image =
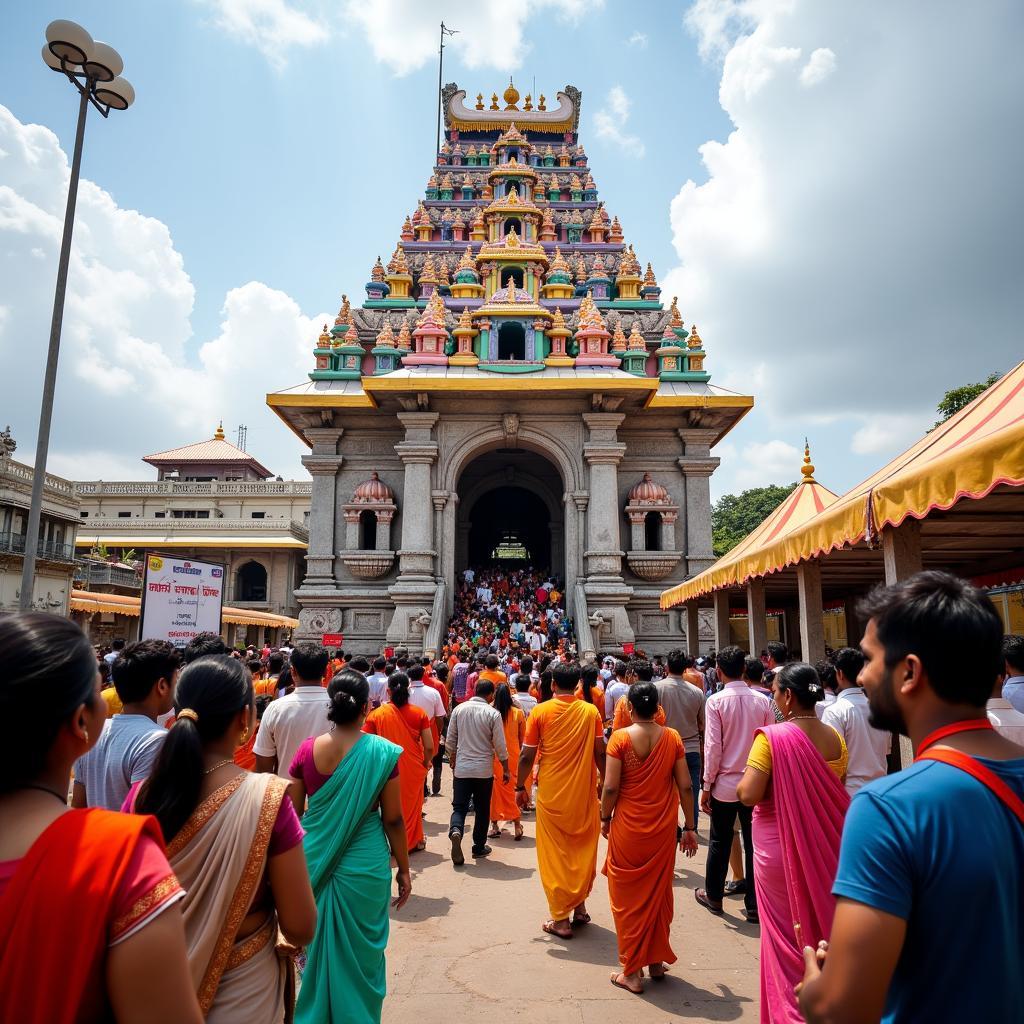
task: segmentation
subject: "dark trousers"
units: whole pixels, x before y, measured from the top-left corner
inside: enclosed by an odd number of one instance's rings
[[[701,756],[699,751],[689,751],[684,754],[689,771],[694,802],[694,827],[699,824],[699,808],[701,788]]]
[[[722,903],[737,814],[739,818],[744,855],[745,873],[747,883],[744,901],[747,911],[753,913],[757,911],[753,866],[752,821],[753,808],[745,806],[738,801],[732,802],[720,801],[711,796],[710,839],[706,866],[705,885],[708,899],[716,903]]]
[[[484,850],[488,829],[491,798],[494,779],[490,776],[486,778],[462,778],[455,776],[453,784],[453,795],[449,834],[455,831],[465,835],[465,821],[471,797],[473,802],[475,816],[473,831],[473,853]]]
[[[440,794],[444,752],[444,747],[439,747],[438,752],[433,756],[432,767],[431,790],[434,796]]]

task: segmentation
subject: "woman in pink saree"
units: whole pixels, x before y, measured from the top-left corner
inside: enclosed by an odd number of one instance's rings
[[[836,873],[842,828],[849,798],[844,786],[848,754],[841,735],[818,720],[814,705],[823,698],[823,689],[813,666],[794,662],[780,669],[773,684],[773,697],[785,721],[756,730],[744,776],[736,792],[740,801],[755,808],[753,819],[754,874],[761,928],[761,1024],[802,1024],[794,989],[804,975],[802,948],[829,938],[835,903],[831,890]]]

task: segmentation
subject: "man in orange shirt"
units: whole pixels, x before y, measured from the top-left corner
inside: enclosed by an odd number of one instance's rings
[[[585,905],[595,878],[600,816],[597,794],[599,773],[603,775],[605,746],[601,713],[591,703],[576,700],[573,694],[581,676],[578,665],[558,665],[552,672],[553,698],[537,706],[529,716],[518,768],[516,798],[520,808],[527,808],[530,796],[526,786],[539,750],[541,759],[536,806],[536,843],[539,870],[551,916],[542,926],[543,931],[563,939],[573,938],[572,928],[591,922]]]
[[[493,682],[496,686],[501,683],[507,682],[507,675],[499,668],[500,662],[498,656],[494,654],[488,654],[485,659],[485,669],[479,673],[479,679]]]

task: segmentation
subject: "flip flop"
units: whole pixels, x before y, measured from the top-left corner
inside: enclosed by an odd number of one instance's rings
[[[571,923],[573,927],[584,926],[590,924],[592,920],[591,916],[587,913],[580,914],[574,913]]]
[[[490,838],[494,838],[496,839],[501,838],[502,832],[500,829],[488,831],[487,836]]]
[[[609,977],[612,985],[637,996],[643,995],[643,988],[637,990],[630,987],[617,979],[623,977],[622,972],[619,973],[614,973]]]
[[[523,839],[524,833],[520,825],[514,836],[514,841],[520,841]]]
[[[564,940],[571,940],[574,936],[571,930],[567,933],[562,933],[555,928],[552,921],[547,921],[542,924],[542,930],[547,933]]]

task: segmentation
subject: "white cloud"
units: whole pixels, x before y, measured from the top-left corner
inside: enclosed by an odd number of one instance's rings
[[[521,0],[517,3],[508,3],[503,0],[479,0],[452,10],[450,26],[459,32],[445,42],[468,68],[491,68],[510,73],[519,68],[530,48],[524,37],[528,21],[539,14],[546,18],[552,16],[574,24],[585,14],[603,5],[603,0]],[[389,66],[398,75],[405,75],[436,59],[438,50],[440,13],[436,5],[416,0],[347,0],[344,8],[346,19],[362,29],[376,60]]]
[[[604,108],[595,112],[593,117],[594,131],[597,138],[609,143],[631,156],[642,158],[645,154],[645,147],[639,137],[627,133],[625,129],[630,117],[632,103],[620,85],[615,85],[609,90]]]
[[[700,325],[713,381],[756,394],[757,405],[730,440],[742,452],[746,441],[769,437],[801,438],[816,416],[831,420],[821,431],[821,479],[844,490],[892,455],[935,419],[934,406],[945,390],[1011,366],[1024,308],[1019,240],[1024,232],[1024,207],[1016,200],[1024,170],[1024,139],[1006,126],[1020,122],[1024,67],[1015,54],[1024,10],[1006,1],[979,12],[947,0],[926,19],[917,5],[842,5],[799,0],[698,0],[685,17],[702,53],[721,62],[720,100],[733,125],[728,137],[699,147],[708,177],[684,183],[670,206],[678,265],[662,278],[664,295],[679,294],[681,308]],[[1000,75],[950,76],[949,67],[1000,67]]]
[[[789,483],[799,478],[799,468],[802,463],[802,450],[780,439],[748,443],[739,450],[730,448],[729,460],[734,462],[732,478],[737,489]],[[715,453],[718,457],[724,457],[720,447]]]
[[[832,50],[826,47],[817,49],[812,52],[807,62],[800,72],[800,84],[806,87],[811,87],[823,81],[833,73],[836,67],[836,55]]]
[[[638,31],[634,31],[627,41],[627,44],[631,46],[636,46],[642,49],[646,49],[648,45],[648,37],[645,33]]]
[[[308,48],[325,43],[330,37],[329,29],[324,22],[285,0],[202,0],[214,10],[216,24],[234,39],[257,48],[278,71],[285,66],[290,51],[294,48]]]
[[[226,294],[220,333],[189,356],[194,288],[164,223],[119,206],[110,195],[86,180],[81,181],[66,303],[50,457],[53,470],[74,478],[151,475],[139,459],[148,453],[210,437],[220,418],[228,431],[241,422],[249,426],[249,449],[276,474],[306,476],[298,461],[303,447],[263,403],[267,387],[301,382],[311,365],[311,349],[326,315],[305,316],[290,297],[259,282],[250,282]],[[0,105],[0,272],[0,306],[6,311],[0,331],[0,364],[4,369],[5,397],[3,415],[20,443],[18,455],[30,460],[35,437],[59,242],[68,178],[68,162],[55,136],[43,126],[22,124]],[[43,263],[28,257],[35,248],[44,251]]]

